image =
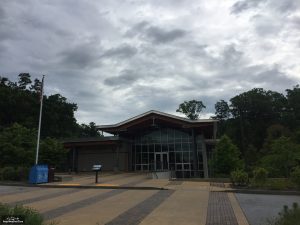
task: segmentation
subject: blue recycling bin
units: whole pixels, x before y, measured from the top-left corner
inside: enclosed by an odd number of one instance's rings
[[[46,183],[48,182],[48,165],[36,165],[31,168],[29,176],[29,183],[33,184]]]

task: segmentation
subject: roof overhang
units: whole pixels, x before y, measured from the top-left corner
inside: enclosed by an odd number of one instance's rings
[[[123,139],[120,138],[116,136],[113,136],[109,137],[100,137],[84,138],[66,139],[62,141],[64,146],[65,147],[67,148],[81,146],[86,146],[105,145],[116,145],[120,143]]]
[[[95,127],[100,130],[109,133],[116,134],[121,132],[125,132],[131,129],[141,128],[145,127],[154,126],[157,124],[163,124],[172,127],[185,128],[183,129],[190,128],[196,128],[213,126],[219,121],[214,119],[206,119],[192,120],[185,118],[165,113],[153,110],[147,112],[134,117],[119,123],[111,125],[100,125]]]

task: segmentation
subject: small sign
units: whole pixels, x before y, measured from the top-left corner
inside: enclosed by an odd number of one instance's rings
[[[3,215],[5,216],[1,216],[1,225],[8,225],[13,224],[20,225],[25,224],[25,217],[21,215]]]

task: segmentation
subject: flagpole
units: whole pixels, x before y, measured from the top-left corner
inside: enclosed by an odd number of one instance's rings
[[[38,163],[39,147],[40,139],[40,135],[41,123],[42,115],[43,99],[43,93],[44,79],[45,75],[43,75],[41,87],[41,93],[40,91],[41,96],[40,101],[40,105],[39,120],[38,132],[37,141],[36,154],[35,165],[39,164]]]

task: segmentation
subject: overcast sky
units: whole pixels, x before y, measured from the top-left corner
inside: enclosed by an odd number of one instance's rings
[[[181,101],[194,99],[202,100],[207,107],[202,117],[207,117],[214,112],[214,104],[221,99],[227,100],[239,93],[258,87],[282,92],[286,89],[300,83],[300,0],[187,0],[89,0],[0,0],[0,75],[15,81],[20,72],[29,72],[33,78],[46,74],[46,95],[60,93],[70,101],[77,103],[79,108],[76,117],[79,123],[94,121],[98,124],[116,123],[152,109],[174,114]]]

